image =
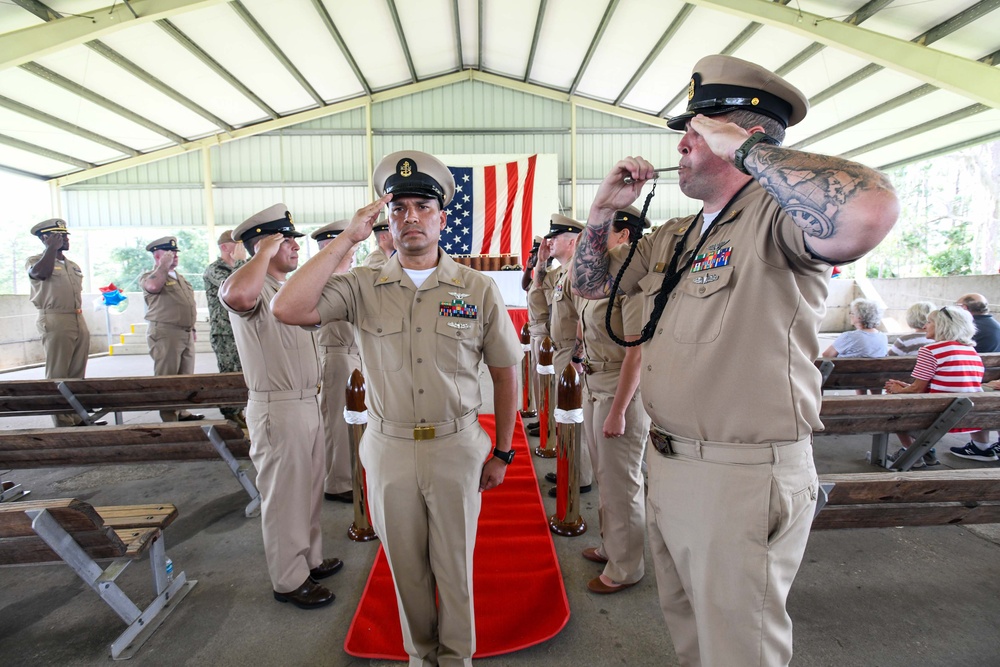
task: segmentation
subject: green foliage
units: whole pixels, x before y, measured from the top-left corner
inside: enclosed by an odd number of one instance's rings
[[[115,284],[122,291],[141,291],[137,281],[141,274],[153,268],[152,254],[144,249],[148,241],[136,238],[131,245],[117,247],[110,251],[110,262],[98,262],[95,268],[95,275]],[[203,272],[208,263],[207,244],[204,232],[183,230],[176,233],[179,248],[181,249],[178,270],[195,290],[204,290]]]
[[[970,225],[967,221],[957,223],[950,229],[939,229],[938,233],[945,239],[945,249],[930,256],[929,261],[931,271],[933,275],[941,276],[968,275],[972,274],[972,267],[973,259],[970,246],[972,240],[969,230]]]
[[[44,247],[35,236],[28,234],[15,234],[4,244],[0,244],[0,288],[0,294],[27,294],[30,290],[26,266],[26,260],[30,257],[44,252]]]
[[[183,230],[176,233],[178,246],[181,250],[178,265],[178,271],[192,286],[195,291],[204,289],[203,273],[208,263],[208,248],[205,234],[203,230],[193,231]]]

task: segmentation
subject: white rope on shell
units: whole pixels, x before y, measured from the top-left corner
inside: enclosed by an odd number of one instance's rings
[[[348,410],[345,406],[344,413],[344,418],[347,424],[354,425],[363,424],[367,424],[368,420],[368,414],[367,410],[360,412]]]
[[[582,408],[567,410],[556,408],[554,411],[554,418],[557,423],[566,424],[579,424],[583,422],[584,417]]]

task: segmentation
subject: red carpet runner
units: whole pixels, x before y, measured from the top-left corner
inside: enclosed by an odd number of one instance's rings
[[[523,429],[519,421],[514,430],[513,447],[517,454],[507,471],[503,485],[484,494],[474,559],[474,590],[477,632],[477,658],[504,654],[543,642],[558,633],[569,620],[569,605]],[[345,651],[353,656],[406,661],[393,585],[385,556],[381,546],[345,641]],[[494,433],[494,415],[480,415],[480,423],[490,433]]]

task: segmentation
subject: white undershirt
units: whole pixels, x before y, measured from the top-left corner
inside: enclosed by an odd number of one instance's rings
[[[437,267],[433,267],[429,269],[420,270],[410,269],[403,269],[413,282],[417,288],[420,288],[425,281]]]
[[[703,213],[703,224],[701,232],[701,235],[703,235],[710,225],[718,216],[721,211],[718,211],[714,213]]]
[[[167,275],[175,279],[177,278],[177,275],[175,270],[169,270]]]

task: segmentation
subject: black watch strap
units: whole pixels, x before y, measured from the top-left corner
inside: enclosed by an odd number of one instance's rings
[[[493,456],[503,461],[508,465],[513,461],[514,457],[514,450],[502,451],[495,447],[493,451]]]
[[[744,163],[749,154],[750,150],[759,143],[763,143],[773,145],[779,145],[779,141],[762,132],[756,132],[747,139],[734,153],[734,166],[740,171],[749,175],[749,171],[746,168]]]

